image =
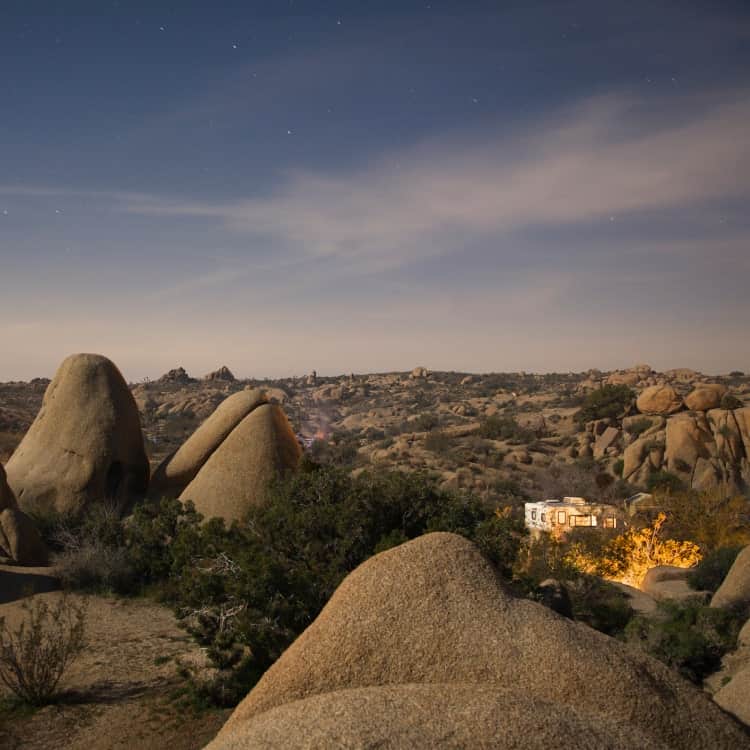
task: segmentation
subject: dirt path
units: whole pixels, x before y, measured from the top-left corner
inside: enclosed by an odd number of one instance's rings
[[[175,697],[175,692],[182,684],[175,659],[190,660],[200,659],[200,649],[178,626],[172,612],[148,600],[126,600],[89,596],[87,612],[87,649],[64,676],[64,697],[58,704],[30,713],[0,716],[0,749],[5,750],[44,750],[63,748],[74,750],[124,750],[128,749],[191,750],[201,748],[217,733],[230,711],[196,711]],[[13,627],[23,615],[19,601],[0,605],[0,614]],[[54,603],[60,593],[44,593],[35,595]]]

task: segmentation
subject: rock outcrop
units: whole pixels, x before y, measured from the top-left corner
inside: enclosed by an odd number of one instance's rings
[[[750,544],[740,552],[719,588],[715,593],[711,601],[711,607],[717,607],[745,606],[750,604]]]
[[[186,370],[182,366],[169,371],[160,377],[157,382],[162,383],[170,383],[187,384],[196,382],[195,378],[190,377]]]
[[[21,565],[45,565],[48,560],[48,551],[37,529],[32,521],[28,516],[18,509],[16,501],[7,483],[4,469],[0,464],[0,557]]]
[[[724,657],[722,670],[710,678],[716,683],[718,688],[714,694],[714,700],[726,711],[734,715],[741,721],[750,726],[750,620],[748,620],[739,633],[736,651]]]
[[[204,380],[209,381],[230,382],[234,382],[236,379],[230,369],[226,366],[222,366],[217,370],[205,375]]]
[[[409,377],[412,379],[426,379],[429,375],[429,371],[423,367],[419,366],[414,368],[411,372]]]
[[[267,403],[267,398],[263,391],[256,389],[241,391],[226,398],[175,453],[164,460],[154,473],[150,488],[150,494],[155,497],[176,497],[189,485],[209,458],[244,418],[260,405]]]
[[[539,748],[547,746],[620,748],[637,746],[694,750],[747,745],[748,734],[704,695],[662,664],[602,634],[559,616],[537,603],[515,598],[504,590],[491,566],[472,543],[453,534],[433,533],[373,557],[346,578],[316,620],[275,663],[236,710],[209,748],[216,750],[250,747],[496,747]]]
[[[262,503],[266,499],[269,482],[279,475],[296,468],[301,454],[300,446],[280,405],[266,403],[256,407],[237,424],[207,459],[195,477],[179,496],[183,502],[190,500],[205,518],[219,517],[229,522],[242,519],[251,505]]]
[[[41,409],[32,425],[6,466],[8,481],[21,509],[43,514],[78,514],[92,503],[110,499],[126,506],[146,491],[149,475],[149,464],[145,453],[138,411],[133,397],[121,373],[110,360],[95,354],[75,354],[64,361],[46,391]]]
[[[669,385],[656,385],[647,388],[639,395],[636,401],[636,407],[641,413],[648,414],[665,416],[676,412],[681,409],[683,405],[682,400],[675,390]]]

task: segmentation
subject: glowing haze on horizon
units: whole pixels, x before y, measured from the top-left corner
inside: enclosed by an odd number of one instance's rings
[[[471,372],[615,369],[645,361],[658,369],[686,366],[712,373],[749,369],[750,261],[750,10],[744,2],[526,2],[245,2],[66,2],[5,0],[0,34],[3,116],[0,120],[0,381],[51,375],[65,355],[91,350],[110,356],[131,380],[157,376],[180,364],[197,377],[226,363],[238,377],[282,377],[316,370],[322,374],[408,370],[414,366]]]

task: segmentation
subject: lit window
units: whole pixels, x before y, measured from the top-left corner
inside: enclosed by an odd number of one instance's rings
[[[564,511],[558,511],[557,514],[557,522],[564,525],[566,521],[566,512]]]
[[[537,518],[537,512],[536,510],[532,510],[531,513],[531,519],[535,521]]]
[[[576,526],[588,527],[593,525],[592,522],[592,517],[589,515],[576,515],[571,520],[575,519],[574,524]]]
[[[604,520],[604,527],[607,528],[611,529],[616,528],[616,518],[614,517],[606,517]]]

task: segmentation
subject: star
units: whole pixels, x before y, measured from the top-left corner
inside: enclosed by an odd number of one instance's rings
[[[473,97],[472,100],[473,103],[475,104],[479,103],[479,99],[475,97]]]
[[[287,132],[288,135],[292,135],[292,130],[290,129],[288,129]]]
[[[342,20],[340,19],[338,19],[336,23],[337,23],[338,26],[341,26],[342,24]]]
[[[5,208],[2,212],[2,213],[4,216],[8,216],[9,214],[8,210],[6,209]]]
[[[237,48],[238,50],[238,44],[236,43],[232,43],[232,49],[236,50]]]
[[[165,26],[161,26],[159,27],[160,31],[164,32],[166,29],[166,27]]]

